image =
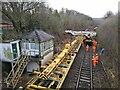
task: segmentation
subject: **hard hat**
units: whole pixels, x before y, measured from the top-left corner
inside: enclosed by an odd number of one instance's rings
[[[18,90],[22,90],[23,88],[21,85]]]

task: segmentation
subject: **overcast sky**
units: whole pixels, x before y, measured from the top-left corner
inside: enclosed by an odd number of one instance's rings
[[[107,11],[112,11],[113,13],[117,13],[118,11],[118,3],[120,0],[48,0],[48,2],[49,6],[53,8],[54,9],[62,10],[60,9],[62,8],[66,8],[75,10],[81,12],[79,13],[83,13],[90,16],[94,18],[99,18],[104,16]]]

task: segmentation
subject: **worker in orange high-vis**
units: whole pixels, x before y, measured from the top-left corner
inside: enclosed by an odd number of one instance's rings
[[[94,67],[98,64],[98,62],[94,56],[93,57],[92,59]]]
[[[94,68],[98,63],[98,62],[95,57],[94,64]]]
[[[87,44],[86,48],[86,52],[90,51],[89,50],[89,46]]]
[[[94,53],[96,52],[96,46],[92,46],[94,47],[92,48]]]
[[[99,61],[99,57],[97,53],[95,57],[97,61],[98,59]]]
[[[95,57],[95,58],[97,62],[98,65],[98,63],[99,57],[97,53]]]
[[[96,46],[97,45],[97,41],[95,40],[93,40],[93,46]]]

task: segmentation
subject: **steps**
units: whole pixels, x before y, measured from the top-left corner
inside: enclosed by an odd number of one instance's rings
[[[19,59],[18,59],[13,67],[13,68],[10,72],[5,81],[6,85],[7,83],[7,88],[11,87],[14,88],[15,88],[15,87],[19,80],[24,70],[27,65],[28,61],[29,60],[27,55],[21,55]]]

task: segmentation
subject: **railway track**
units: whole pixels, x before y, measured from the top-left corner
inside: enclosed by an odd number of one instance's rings
[[[95,90],[98,88],[110,88],[110,86],[111,86],[107,75],[105,69],[104,65],[103,65],[100,60],[98,64],[94,69],[92,62],[92,57],[93,53],[95,55],[92,51],[92,47],[90,47],[90,51],[87,53],[85,53],[85,48],[81,47],[74,61],[73,65],[72,65],[70,70],[61,89],[62,90],[69,88],[76,89],[82,88],[86,89],[90,89]]]
[[[87,53],[85,52],[83,59],[81,63],[79,72],[77,77],[79,77],[77,79],[75,88],[78,89],[79,88],[83,88],[92,89],[93,87],[93,81],[92,77],[93,77],[92,65],[92,61],[91,56],[92,58],[92,51],[90,47],[89,53],[88,51]]]
[[[80,88],[87,88],[85,87],[90,88],[93,86],[91,81],[92,79],[92,73],[93,75],[92,70],[92,66],[91,68],[92,62],[92,58],[91,60],[92,54],[92,49],[90,46],[90,50],[87,54],[85,51],[85,48],[83,47],[81,47],[78,53],[77,54],[77,55],[72,66],[71,67],[71,68],[68,74],[66,79],[65,80],[65,81],[62,86],[61,90],[64,90],[66,88],[73,88],[73,89],[77,88],[75,89]],[[86,80],[86,85],[85,83]],[[83,80],[85,81],[82,81]],[[88,82],[90,83],[87,83]]]
[[[75,82],[76,84],[78,74],[80,67],[81,60],[84,56],[83,52],[84,54],[84,49],[85,48],[81,47],[77,54],[77,55],[73,63],[67,76],[62,86],[61,90],[63,89],[74,88],[75,88],[75,84],[76,86]]]

